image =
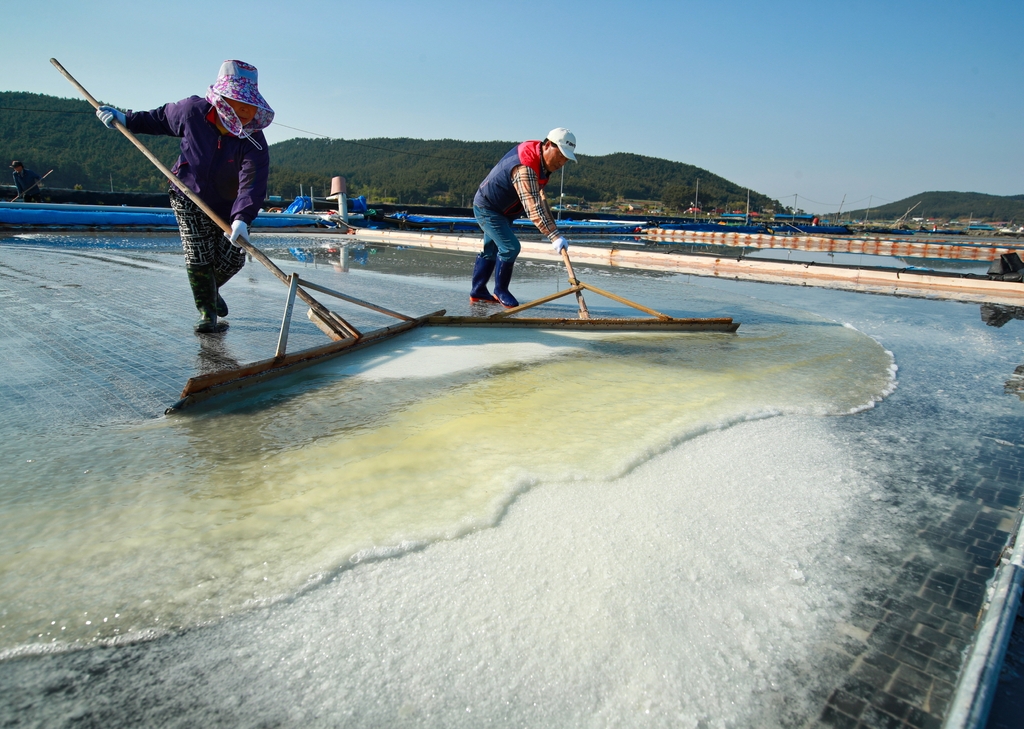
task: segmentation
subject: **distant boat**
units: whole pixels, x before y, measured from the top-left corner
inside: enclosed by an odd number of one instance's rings
[[[877,235],[914,235],[916,232],[908,229],[898,228],[874,227],[860,229],[858,232]]]

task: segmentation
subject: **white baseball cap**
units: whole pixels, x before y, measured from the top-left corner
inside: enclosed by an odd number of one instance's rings
[[[566,158],[574,162],[577,161],[575,156],[576,140],[575,135],[567,129],[559,127],[550,131],[547,136],[547,140],[555,144]]]

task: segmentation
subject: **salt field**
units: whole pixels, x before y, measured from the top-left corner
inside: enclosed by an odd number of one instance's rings
[[[1014,524],[1022,492],[1024,323],[1007,308],[577,266],[579,278],[677,317],[730,316],[742,323],[737,333],[632,333],[422,328],[380,345],[172,416],[162,415],[191,375],[271,356],[287,289],[253,262],[224,288],[231,326],[223,336],[199,337],[176,237],[36,233],[0,238],[0,360],[7,376],[0,388],[0,585],[0,721],[6,726],[817,726],[938,726],[945,716],[985,589]],[[253,240],[286,271],[410,315],[479,313],[467,301],[471,256],[380,246],[351,251],[348,271],[322,257],[314,265],[289,258],[288,247],[319,245],[317,238],[264,235]],[[511,290],[524,301],[565,287],[561,267],[522,260]],[[290,350],[325,342],[323,335],[299,315],[290,333]],[[338,309],[361,328],[388,325],[386,316]],[[587,296],[592,314],[627,315],[616,303]],[[539,316],[571,316],[564,298],[536,309]]]

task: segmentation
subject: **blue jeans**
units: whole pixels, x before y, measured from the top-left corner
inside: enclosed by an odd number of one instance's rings
[[[479,207],[474,205],[473,209],[476,219],[484,234],[483,257],[493,261],[496,257],[507,263],[514,261],[520,253],[521,246],[508,219],[501,213]]]

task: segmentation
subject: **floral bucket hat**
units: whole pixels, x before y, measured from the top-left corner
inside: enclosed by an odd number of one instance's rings
[[[206,98],[215,108],[222,124],[233,136],[247,138],[251,133],[268,127],[274,119],[274,111],[259,92],[257,82],[258,78],[257,69],[250,64],[236,60],[225,60],[220,69],[217,80],[208,90]],[[231,99],[255,106],[257,111],[254,117],[244,128],[234,111],[224,99]]]

